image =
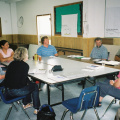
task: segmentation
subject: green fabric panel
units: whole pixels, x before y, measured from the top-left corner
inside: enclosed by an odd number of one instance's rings
[[[77,28],[77,32],[82,32],[81,27],[81,16],[82,14],[80,10],[80,7],[83,7],[79,5],[82,5],[80,4],[76,4],[72,5],[59,7],[56,8],[56,24],[55,22],[56,26],[56,32],[61,32],[61,29],[62,19],[61,15],[76,14],[78,14]]]

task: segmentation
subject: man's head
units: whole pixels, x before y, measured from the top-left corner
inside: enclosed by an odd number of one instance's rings
[[[95,40],[94,40],[96,44],[97,47],[100,47],[102,44],[102,39],[98,37],[99,38],[95,38]]]
[[[49,40],[47,36],[45,36],[41,38],[41,42],[44,46],[44,44],[49,45]]]

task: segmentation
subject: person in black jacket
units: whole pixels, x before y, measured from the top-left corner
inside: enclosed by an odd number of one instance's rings
[[[26,95],[26,99],[25,97],[22,102],[23,102],[23,105],[24,109],[29,108],[27,107],[32,107],[32,98],[33,100],[33,106],[35,109],[34,114],[37,114],[38,109],[39,111],[40,104],[39,93],[38,86],[34,83],[31,82],[28,77],[29,65],[25,62],[28,58],[28,53],[27,49],[23,47],[20,47],[16,49],[14,56],[14,61],[11,62],[8,66],[5,77],[4,81],[0,84],[0,86],[4,86],[6,88],[6,92],[7,96],[13,97],[22,96]],[[31,99],[31,95],[32,93],[32,97]]]

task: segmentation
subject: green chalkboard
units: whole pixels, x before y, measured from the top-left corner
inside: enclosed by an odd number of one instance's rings
[[[67,5],[62,6],[58,7],[60,6],[56,7],[54,7],[55,21],[55,34],[61,34],[61,26],[62,22],[60,21],[62,21],[62,17],[60,16],[65,15],[74,14],[78,14],[77,29],[77,31],[78,35],[82,35],[82,17],[83,7],[83,3],[82,2],[75,4],[76,3]]]

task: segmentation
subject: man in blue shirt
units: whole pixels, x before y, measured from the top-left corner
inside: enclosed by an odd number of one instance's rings
[[[95,39],[96,47],[94,47],[90,55],[90,57],[94,59],[98,59],[107,60],[108,58],[108,52],[106,48],[102,45],[102,39],[101,38],[97,38]]]
[[[41,46],[37,49],[37,53],[38,55],[43,57],[52,56],[58,56],[57,52],[54,46],[50,45],[49,44],[49,40],[47,36],[43,36],[45,37],[42,37],[41,41],[42,45],[43,46]]]

